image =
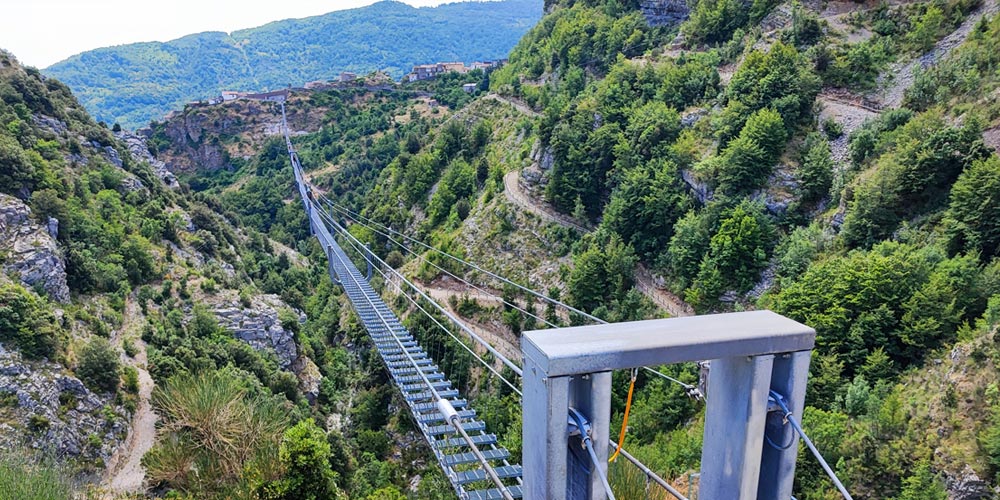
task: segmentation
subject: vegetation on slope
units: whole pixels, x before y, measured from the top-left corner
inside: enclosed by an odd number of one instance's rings
[[[384,376],[351,314],[342,314],[342,296],[325,275],[325,265],[310,265],[307,256],[324,254],[311,240],[300,210],[282,210],[285,222],[273,222],[277,209],[266,208],[267,217],[234,211],[210,193],[192,193],[187,186],[168,188],[147,163],[127,153],[128,148],[108,130],[91,119],[61,83],[19,66],[10,54],[0,54],[0,192],[27,202],[35,218],[59,220],[58,248],[65,261],[71,302],[62,305],[42,290],[24,287],[16,275],[0,277],[0,342],[30,358],[45,358],[59,363],[94,390],[104,392],[127,413],[137,409],[138,385],[134,368],[120,365],[119,358],[131,364],[138,349],[148,349],[148,369],[159,386],[154,402],[167,423],[146,462],[153,486],[198,498],[299,498],[302,491],[321,499],[347,492],[357,499],[420,473],[425,477],[420,491],[447,492],[440,476],[417,461],[413,473],[385,460],[393,451],[385,428],[409,430],[408,421],[396,422],[387,410],[389,394]],[[278,311],[281,327],[293,334],[299,362],[315,368],[316,393],[306,396],[307,387],[268,350],[256,350],[219,324],[217,308],[224,303],[237,309],[257,307],[262,294],[273,294],[286,305]],[[3,460],[5,491],[36,491],[57,496],[77,485],[75,481],[50,481],[45,478],[98,469],[103,465],[90,458],[65,470],[23,466],[19,459]],[[246,168],[266,175],[289,171],[282,147],[281,153],[249,161]],[[50,423],[38,415],[4,439],[31,439]],[[291,189],[290,177],[278,177],[282,193],[263,197],[264,202],[282,208]],[[109,426],[124,417],[109,407],[104,411]],[[17,398],[3,398],[4,418]],[[101,434],[90,437],[96,450],[103,445]],[[168,395],[179,387],[190,399]],[[67,397],[62,415],[77,403]],[[12,471],[25,476],[11,486]],[[193,441],[212,444],[194,451]],[[352,422],[342,428],[326,422]],[[305,313],[304,324],[292,307]],[[3,254],[1,264],[14,256]]]

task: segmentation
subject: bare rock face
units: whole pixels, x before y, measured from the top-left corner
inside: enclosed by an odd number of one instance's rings
[[[225,302],[218,305],[214,311],[222,326],[233,332],[235,337],[247,343],[257,350],[269,350],[275,353],[282,369],[289,370],[298,357],[298,353],[293,332],[284,328],[278,316],[278,311],[289,307],[277,295],[261,295],[253,298],[249,307],[244,307],[238,302]],[[300,323],[306,321],[304,316],[300,311],[299,316]]]
[[[100,459],[106,463],[127,431],[127,420],[123,409],[114,405],[112,394],[98,394],[91,391],[78,379],[70,375],[59,365],[46,361],[25,361],[17,351],[8,350],[0,343],[0,433],[0,448],[8,448],[22,442],[33,448],[55,452],[58,456],[67,456]]]
[[[694,126],[697,122],[708,115],[708,110],[703,108],[698,108],[683,113],[681,117],[681,125],[686,128]]]
[[[965,465],[965,467],[961,473],[953,476],[946,473],[946,488],[948,492],[948,498],[954,500],[983,500],[995,498],[995,492],[990,488],[988,483],[980,478],[972,469],[969,465]]]
[[[55,238],[58,233],[58,221],[52,218],[46,226],[39,225],[31,217],[31,209],[19,199],[6,195],[0,194],[0,268],[4,273],[15,275],[25,286],[42,289],[51,298],[61,303],[69,303],[70,295],[66,279],[65,264]]]
[[[183,157],[188,159],[193,163],[170,161],[166,166],[172,171],[188,171],[197,169],[213,171],[229,166],[223,147],[211,141],[203,141],[204,137],[211,134],[217,134],[236,130],[235,122],[231,119],[216,121],[211,120],[203,113],[192,112],[184,114],[182,118],[173,119],[167,122],[165,132],[167,136],[175,146],[179,147]]]
[[[31,117],[36,125],[51,132],[56,135],[62,135],[68,131],[68,127],[66,123],[50,116],[40,114],[36,114]]]
[[[292,370],[296,375],[299,381],[299,387],[310,403],[314,403],[318,397],[319,393],[322,376],[318,367],[312,360],[305,356],[300,356],[292,365]]]
[[[164,162],[157,159],[150,152],[145,138],[131,132],[123,131],[115,134],[117,138],[126,144],[130,153],[135,159],[146,162],[152,167],[153,171],[164,183],[168,187],[176,189],[179,185],[173,173],[169,170]]]
[[[700,203],[704,204],[713,199],[713,193],[710,187],[705,183],[697,179],[695,175],[690,170],[682,170],[681,173],[682,178],[688,185],[692,193],[699,202]]]
[[[678,25],[684,21],[689,17],[690,10],[685,0],[643,0],[640,4],[640,8],[648,23],[652,27],[668,26],[671,27]]]

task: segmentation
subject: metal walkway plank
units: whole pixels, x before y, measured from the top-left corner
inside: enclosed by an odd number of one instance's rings
[[[475,490],[467,492],[469,500],[501,500],[504,498],[500,490],[496,488],[485,490]],[[523,498],[523,492],[521,486],[508,486],[508,490],[514,498]]]
[[[469,471],[457,472],[457,481],[461,484],[466,484],[474,482],[487,480],[488,476],[485,470],[481,469],[476,469]],[[495,467],[494,470],[499,478],[503,479],[506,478],[521,477],[522,469],[520,465],[515,466],[507,466]]]

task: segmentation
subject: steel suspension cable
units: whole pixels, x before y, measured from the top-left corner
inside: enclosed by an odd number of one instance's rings
[[[800,436],[819,463],[836,487],[846,500],[853,500],[851,495],[824,458],[811,440],[804,431],[795,417],[788,407],[783,396],[775,391],[770,391],[770,399],[774,401],[781,408],[784,418]]]
[[[518,396],[522,396],[522,391],[515,385],[506,378],[460,339],[448,328],[444,325],[428,311],[415,299],[407,294],[398,283],[391,279],[389,275],[378,266],[372,266],[383,278],[388,283],[389,283],[398,291],[399,295],[404,297],[432,321],[437,326],[445,332],[457,343],[464,349],[478,360],[481,364],[513,390]],[[360,253],[364,256],[365,252],[357,247],[353,242],[349,242],[352,248]]]
[[[636,458],[629,453],[624,449],[620,447],[620,452],[621,456],[638,468],[642,472],[652,481],[679,500],[690,500],[682,494]],[[619,447],[618,443],[613,440],[609,440],[611,447]]]
[[[505,499],[514,500],[512,496],[487,459],[461,425],[461,420],[457,412],[448,400],[441,398],[440,394],[423,371],[420,366],[393,331],[389,323],[378,309],[373,300],[366,294],[362,294],[365,298],[387,330],[391,333],[393,338],[428,388],[439,410],[447,420],[461,435],[477,459],[483,466],[485,471],[497,487]],[[357,287],[361,286],[356,277],[353,273],[348,272]],[[336,255],[342,266],[347,266],[338,252],[331,252]]]
[[[361,215],[334,202],[327,197],[321,195],[321,198],[336,210],[345,214],[359,224],[385,237],[397,245],[439,269],[479,290],[479,288],[449,272],[409,249],[384,232],[373,226],[378,225],[387,231],[422,247],[442,255],[518,288],[545,301],[561,306],[575,313],[580,314],[593,321],[600,324],[607,324],[607,321],[579,310],[569,305],[511,281],[490,271],[484,269],[474,264],[393,229],[372,219]],[[645,371],[682,386],[692,398],[701,399],[704,397],[695,385],[688,384],[648,367],[640,367]],[[544,320],[551,328],[556,326]]]
[[[519,376],[523,373],[522,369],[497,350],[491,345],[470,329],[456,317],[435,301],[403,275],[386,264],[383,260],[371,252],[370,256],[381,265],[385,266],[402,281],[419,295],[426,300],[453,323],[499,359]],[[363,246],[361,242],[338,223],[335,220],[327,219],[341,234]]]
[[[552,298],[510,280],[466,260],[452,255],[439,249],[391,228],[379,222],[361,215],[337,204],[325,196],[321,197],[332,205],[338,210],[352,215],[356,218],[363,219],[382,227],[387,231],[391,232],[417,245],[437,253],[446,257],[515,287],[538,298],[553,304],[563,307],[568,310],[581,315],[593,321],[604,323],[606,322],[592,315],[563,302]]]
[[[487,290],[457,275],[413,250],[395,239],[389,234],[362,222],[352,216],[348,216],[356,223],[386,238],[395,245],[427,264],[478,291],[492,297],[498,298],[502,303],[515,309],[537,320],[542,322],[551,328],[558,328],[559,326],[525,309],[520,307],[516,304],[508,301],[501,296]]]
[[[433,399],[437,404],[439,410],[446,419],[462,437],[474,455],[480,463],[505,500],[514,500],[508,488],[504,484],[488,460],[462,426],[460,417],[449,401],[442,398],[427,376],[413,357],[392,330],[388,322],[378,309],[370,297],[362,293],[365,298],[387,330],[391,333],[402,352],[414,367],[419,376],[427,386]],[[284,125],[285,138],[288,145],[293,164],[295,168],[295,158],[288,134],[287,121]],[[357,278],[353,273],[348,272],[357,287],[362,288]],[[347,266],[338,252],[330,252],[336,255],[342,266]],[[282,102],[283,121],[284,119],[284,107]]]
[[[319,196],[332,208],[348,215],[362,226],[382,234],[373,227],[362,222],[363,220],[381,227],[387,231],[415,244],[503,282],[545,301],[564,308],[599,324],[607,324],[607,321],[512,281],[466,260],[452,255],[351,210],[336,203],[323,194]],[[431,299],[412,283],[376,256],[372,256],[391,270],[411,288],[427,300],[452,321],[488,350],[496,355],[518,375],[522,375],[522,370],[501,355],[491,346]],[[619,449],[621,455],[638,468],[658,485],[680,500],[688,500],[641,462],[618,445],[613,440],[609,440],[610,444]],[[647,367],[640,367],[646,371],[683,386],[696,399],[700,393],[696,387],[673,378]],[[327,220],[339,228],[339,231],[360,244],[358,240],[335,221],[331,214],[323,212]],[[509,380],[499,377],[510,385]],[[402,294],[412,301],[412,297]],[[461,280],[474,287],[471,283]],[[404,248],[397,242],[393,242]],[[506,490],[501,491],[506,494]]]

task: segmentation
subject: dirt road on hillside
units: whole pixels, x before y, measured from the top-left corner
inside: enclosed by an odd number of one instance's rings
[[[639,264],[635,273],[636,287],[649,298],[658,306],[664,309],[673,317],[683,317],[696,315],[693,308],[676,295],[668,291],[657,286],[656,281],[652,273],[643,264]]]
[[[134,294],[127,299],[122,328],[113,338],[116,345],[120,345],[122,340],[131,337],[137,351],[134,358],[129,358],[123,354],[121,359],[123,364],[134,367],[138,373],[139,388],[137,409],[133,416],[127,440],[113,455],[102,481],[103,498],[111,500],[123,494],[138,493],[144,490],[145,471],[141,464],[141,459],[152,447],[155,441],[157,417],[151,406],[151,393],[154,387],[154,383],[147,369],[147,358],[146,345],[139,336],[144,319],[140,313]]]
[[[535,199],[523,189],[519,182],[520,171],[515,170],[507,173],[504,177],[504,192],[508,201],[526,211],[534,214],[546,221],[575,229],[581,232],[589,232],[590,229],[572,218],[559,212],[547,202]]]

